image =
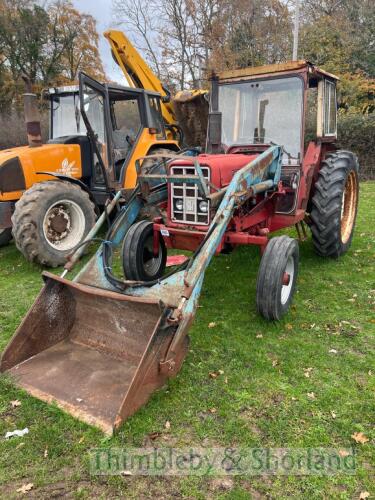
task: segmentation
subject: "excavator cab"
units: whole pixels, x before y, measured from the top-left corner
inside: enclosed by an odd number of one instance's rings
[[[82,73],[80,77],[80,108],[83,121],[94,150],[96,170],[95,175],[96,188],[123,189],[132,189],[136,186],[137,176],[134,159],[151,153],[156,148],[150,148],[150,143],[157,144],[157,149],[163,148],[178,152],[179,148],[177,141],[172,141],[167,138],[165,127],[161,111],[160,94],[154,92],[111,84],[102,84]]]
[[[167,138],[164,122],[161,111],[161,97],[158,93],[145,90],[119,86],[114,84],[102,84],[84,74],[80,74],[80,90],[79,91],[81,116],[94,150],[94,157],[95,171],[94,180],[96,188],[119,189],[123,188],[132,189],[136,183],[137,176],[134,159],[150,153],[150,143],[162,148],[178,151],[179,147],[177,141],[172,141]]]

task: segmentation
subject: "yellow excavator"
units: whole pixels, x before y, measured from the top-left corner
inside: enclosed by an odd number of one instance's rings
[[[177,92],[173,97],[169,90],[154,73],[149,66],[142,58],[123,32],[114,30],[111,30],[104,33],[111,46],[113,58],[123,72],[129,84],[135,88],[141,88],[157,92],[162,96],[161,101],[161,109],[163,117],[168,129],[173,132],[177,129],[183,136],[187,145],[192,146],[205,146],[206,134],[208,115],[208,91],[204,89],[198,89],[184,90]]]
[[[49,90],[48,95],[50,102],[50,135],[46,144],[42,144],[40,122],[36,96],[29,88],[25,95],[25,119],[29,145],[0,151],[0,246],[7,244],[13,237],[18,248],[28,260],[52,267],[64,264],[68,255],[83,241],[109,197],[119,190],[132,191],[137,181],[135,163],[138,158],[157,153],[178,152],[183,144],[182,131],[177,122],[169,93],[124,34],[118,31],[109,31],[104,34],[110,43],[114,57],[124,72],[128,85],[102,84],[83,74],[80,75],[80,85]],[[197,95],[204,95],[205,91],[198,91]]]

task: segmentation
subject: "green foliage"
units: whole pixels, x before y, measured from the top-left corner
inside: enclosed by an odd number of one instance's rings
[[[34,84],[39,74],[43,56],[43,52],[47,50],[46,47],[51,41],[48,37],[48,31],[49,17],[46,11],[38,5],[23,6],[19,1],[14,5],[10,1],[6,0],[2,2],[3,8],[0,15],[0,45],[2,48],[2,54],[5,59],[15,82],[19,79],[22,74],[26,75]]]
[[[0,0],[0,112],[9,113],[12,108],[19,108],[20,95],[24,88],[21,77],[26,77],[35,90],[76,80],[78,72],[82,70],[101,80],[105,79],[104,73],[98,50],[98,35],[96,29],[96,22],[92,16],[81,13],[74,8],[70,0],[55,0],[46,4],[42,7],[39,3],[29,0]]]
[[[338,75],[341,80],[339,84],[339,107],[347,111],[352,110],[364,113],[373,112],[375,107],[375,7],[375,3],[371,0],[343,0],[338,2],[334,0],[306,0],[303,4],[303,10],[301,22],[300,55],[328,71]]]
[[[360,174],[362,179],[370,178],[375,179],[375,173],[375,114],[364,115],[360,113],[340,113],[338,121],[338,142],[340,147],[353,151],[358,155],[361,167]]]

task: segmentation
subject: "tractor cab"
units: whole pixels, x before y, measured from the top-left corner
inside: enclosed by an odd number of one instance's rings
[[[211,135],[208,139],[210,149],[221,150],[227,153],[237,152],[256,151],[259,147],[275,143],[284,147],[283,165],[300,165],[304,155],[305,118],[307,113],[315,112],[316,120],[315,138],[322,142],[330,142],[336,138],[337,107],[336,102],[336,85],[337,77],[326,72],[306,61],[291,62],[223,72],[212,76],[212,91],[210,111]],[[220,137],[212,137],[212,131],[219,131]]]
[[[311,179],[302,179],[302,167],[305,162],[311,162],[315,152],[319,155],[331,150],[337,134],[336,76],[323,71],[307,61],[296,61],[285,63],[228,71],[213,75],[207,148],[212,153],[224,152],[228,154],[259,154],[273,144],[282,145],[283,151],[281,178],[287,195],[278,200],[277,212],[287,214],[295,213],[298,203],[299,182],[311,183]]]

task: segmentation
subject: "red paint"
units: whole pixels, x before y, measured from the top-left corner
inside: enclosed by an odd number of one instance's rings
[[[172,255],[167,257],[166,267],[170,267],[180,265],[187,261],[188,259],[188,257],[184,255]]]
[[[250,200],[234,213],[217,251],[221,251],[224,245],[244,245],[255,244],[260,246],[262,252],[266,249],[269,233],[293,226],[305,218],[318,176],[321,165],[326,153],[335,149],[331,138],[323,138],[310,142],[305,151],[304,142],[305,116],[303,116],[301,126],[301,164],[291,167],[289,172],[296,174],[298,184],[296,189],[289,185],[284,185],[280,182],[277,190],[268,195],[262,194],[256,196],[254,206]],[[197,158],[201,166],[210,168],[211,192],[225,188],[231,181],[235,173],[266,150],[269,146],[265,144],[232,146],[224,154],[201,154]],[[163,236],[168,248],[177,248],[189,250],[195,250],[203,239],[208,229],[208,225],[197,226],[181,223],[171,222],[171,204],[169,191],[169,199],[165,226],[159,219],[155,225],[155,230],[165,229],[169,232],[169,236]],[[299,69],[290,70],[289,74],[299,76],[304,82],[303,115],[305,115],[307,102],[307,92],[310,77],[314,79],[324,77],[325,73],[310,65],[306,64]],[[172,166],[185,165],[193,165],[194,160],[185,160],[174,161]],[[213,210],[210,219],[215,215]]]

